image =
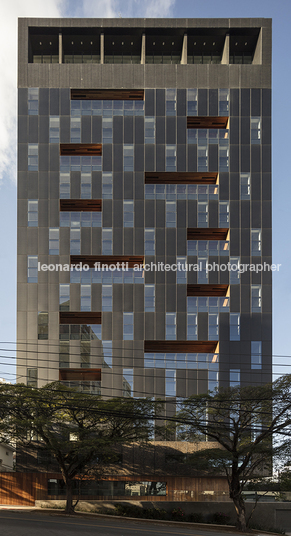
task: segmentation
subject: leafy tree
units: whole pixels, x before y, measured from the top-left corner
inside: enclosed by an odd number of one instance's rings
[[[261,474],[269,475],[272,468],[272,457],[281,455],[288,447],[287,435],[290,431],[291,419],[291,375],[286,375],[273,383],[257,387],[251,386],[236,388],[223,389],[203,395],[192,396],[184,401],[176,418],[178,426],[178,437],[192,441],[199,441],[207,439],[208,443],[201,444],[199,451],[191,456],[191,463],[207,473],[224,472],[227,476],[229,488],[229,495],[234,504],[237,517],[237,529],[245,531],[250,519],[246,519],[245,505],[243,495],[243,491],[247,481]]]
[[[103,399],[98,396],[85,394],[58,383],[51,383],[40,389],[35,389],[21,384],[0,386],[0,398],[2,411],[0,410],[2,438],[9,436],[10,440],[14,438],[19,446],[45,449],[57,462],[66,487],[66,513],[74,512],[73,499],[73,481],[76,477],[92,472],[96,475],[96,467],[102,463],[105,457],[110,458],[115,447],[121,444],[137,441],[146,441],[151,435],[156,405],[149,399],[116,398],[112,399]],[[30,441],[37,436],[38,442]]]

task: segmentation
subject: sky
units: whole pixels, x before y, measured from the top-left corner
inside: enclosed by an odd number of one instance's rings
[[[290,270],[291,250],[288,245],[291,230],[289,180],[290,167],[291,119],[290,89],[291,83],[291,34],[290,30],[291,14],[291,0],[245,0],[241,3],[237,0],[146,0],[130,0],[126,2],[118,0],[24,0],[11,0],[2,4],[0,26],[0,45],[2,53],[0,60],[0,99],[2,103],[0,125],[0,227],[2,231],[0,237],[0,297],[0,376],[11,381],[15,380],[14,360],[8,361],[5,356],[15,357],[16,325],[16,135],[17,39],[17,17],[143,17],[206,18],[264,17],[273,19],[273,219],[273,263],[282,264],[279,272],[273,272],[273,336],[274,378],[283,373],[291,373],[291,353],[287,335],[291,326],[291,318],[288,305],[291,300]]]

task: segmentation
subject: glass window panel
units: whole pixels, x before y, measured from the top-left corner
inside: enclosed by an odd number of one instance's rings
[[[177,154],[176,146],[174,145],[166,145],[166,171],[171,172],[176,171],[176,152]]]
[[[207,172],[208,170],[208,146],[206,145],[199,144],[197,149],[198,161],[198,171],[201,172]]]
[[[28,283],[37,283],[38,281],[38,256],[28,256],[28,279]]]
[[[166,201],[166,227],[176,227],[176,202],[174,202]]]
[[[144,356],[144,367],[147,368],[154,368],[155,366],[155,354],[153,353],[145,353]]]
[[[38,115],[39,107],[39,88],[28,88],[28,115]]]
[[[103,365],[102,363],[103,368],[107,368],[108,367],[112,368],[112,354],[113,356],[112,347],[112,341],[102,341],[103,351]]]
[[[50,116],[49,121],[49,142],[52,143],[59,143],[60,127],[60,121],[59,116]]]
[[[104,144],[109,143],[111,144],[112,142],[113,130],[113,118],[111,117],[103,117],[102,120],[102,143]]]
[[[70,173],[61,172],[60,175],[60,198],[63,199],[69,199],[70,197]]]
[[[91,197],[91,183],[92,181],[91,172],[83,172],[82,170],[81,175],[81,199],[90,199]]]
[[[59,253],[59,229],[57,228],[50,228],[49,231],[49,254],[52,255],[58,255]]]
[[[81,284],[81,311],[91,311],[91,285],[87,285]]]
[[[219,115],[225,116],[229,115],[229,89],[224,89],[220,88],[218,91],[219,112]]]
[[[195,313],[189,313],[188,311],[187,316],[187,340],[197,340],[198,333],[197,328],[197,314]]]
[[[220,201],[219,204],[219,227],[229,227],[229,202]]]
[[[176,313],[166,313],[166,340],[176,340]]]
[[[124,162],[124,171],[133,171],[134,169],[134,146],[132,145],[124,145],[124,150],[123,154]]]
[[[228,172],[229,170],[229,148],[224,146],[219,145],[219,171],[224,172]]]
[[[68,284],[60,284],[59,287],[59,310],[62,311],[69,311],[70,309],[70,285]]]
[[[145,199],[155,199],[155,190],[156,186],[153,184],[145,184]]]
[[[199,268],[198,275],[198,283],[201,284],[206,284],[208,281],[208,272],[207,270],[208,258],[202,257],[198,257],[198,264]]]
[[[219,338],[219,315],[217,314],[210,314],[208,315],[209,327],[209,340],[218,340]]]
[[[134,313],[123,313],[123,340],[133,340],[134,336]]]
[[[133,369],[130,369],[126,368],[124,369],[123,370],[123,396],[128,397],[133,396],[133,382],[134,380]]]
[[[259,117],[251,117],[251,144],[260,144],[261,142],[261,118]]]
[[[240,314],[238,313],[230,313],[230,340],[233,341],[239,341],[240,339]]]
[[[208,225],[208,203],[206,202],[200,202],[199,200],[198,205],[198,227],[207,227]]]
[[[124,214],[124,227],[134,227],[134,204],[133,200],[128,200],[123,202]]]
[[[145,117],[145,143],[148,144],[155,144],[155,117]]]
[[[187,297],[187,312],[189,313],[193,312],[197,312],[198,310],[198,298],[193,296],[189,297]]]
[[[251,369],[258,369],[258,370],[262,368],[262,342],[260,341],[251,341]]]
[[[72,254],[79,255],[81,251],[81,236],[80,229],[77,229],[71,228],[70,233],[70,253]]]
[[[248,200],[250,199],[251,191],[251,181],[250,174],[248,173],[241,173],[240,176],[240,186],[241,200]]]
[[[102,231],[102,254],[108,255],[112,255],[113,246],[112,233],[112,228],[103,228]]]
[[[239,270],[240,258],[238,257],[230,257],[230,265],[229,280],[230,284],[239,284],[240,282],[240,274]]]
[[[38,200],[28,200],[28,226],[31,227],[37,227],[38,225]]]
[[[187,273],[186,268],[187,258],[185,257],[177,257],[177,270],[176,274],[177,284],[187,284]]]
[[[38,312],[38,339],[41,340],[48,340],[48,313],[46,312]]]
[[[171,116],[176,115],[176,106],[177,90],[175,89],[166,89],[166,116],[173,115]]]
[[[251,229],[251,255],[256,256],[260,256],[261,254],[261,229]]]
[[[251,312],[254,313],[259,313],[261,312],[262,304],[262,294],[261,285],[251,285]]]
[[[196,89],[187,89],[187,115],[193,116],[197,116],[198,106],[198,90]]]
[[[27,368],[27,386],[37,388],[38,371],[37,368]]]
[[[81,117],[77,117],[71,116],[71,143],[81,143]]]
[[[165,373],[165,396],[171,396],[175,397],[176,395],[176,371],[174,370],[166,370]]]
[[[145,228],[144,235],[144,241],[145,255],[155,255],[155,229],[147,228]]]
[[[28,144],[28,171],[38,171],[38,144]]]
[[[229,379],[230,387],[239,387],[240,385],[240,369],[230,369],[229,374]]]
[[[113,178],[112,173],[103,172],[102,175],[102,198],[105,199],[112,199],[113,189]]]
[[[197,254],[197,241],[191,240],[192,241],[187,241],[187,255],[190,256],[196,256]]]
[[[144,285],[145,301],[145,312],[154,312],[155,310],[155,285],[146,284]]]
[[[103,283],[102,288],[102,311],[112,311],[112,285],[104,285]]]

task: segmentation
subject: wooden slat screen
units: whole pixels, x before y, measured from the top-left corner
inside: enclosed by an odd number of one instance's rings
[[[59,315],[59,320],[60,324],[101,324],[101,320],[102,316],[101,312],[60,312]]]
[[[46,472],[22,472],[0,473],[0,504],[19,505],[33,506],[36,500],[47,500],[62,499],[64,496],[58,496],[48,495],[48,479],[63,479],[60,473]],[[143,501],[150,501],[154,503],[160,501],[170,500],[207,502],[221,500],[228,501],[228,485],[226,477],[216,476],[214,477],[210,476],[206,477],[201,475],[199,477],[187,476],[173,476],[167,474],[166,478],[167,486],[167,496],[155,496],[147,495],[142,498]],[[135,481],[160,481],[165,479],[159,474],[154,474],[160,470],[153,467],[149,474],[145,473],[137,472],[134,477]],[[112,481],[132,481],[133,477],[126,475],[120,475],[119,471],[114,474],[107,475],[105,480]],[[161,450],[164,458],[165,452],[165,444],[157,445],[150,444],[160,454]],[[85,498],[91,500],[95,499],[108,500],[109,498],[102,496],[89,496]],[[176,453],[177,445],[167,441],[169,445],[169,453],[174,448]],[[132,500],[131,495],[122,497],[122,500]],[[213,490],[213,495],[204,492],[208,490]],[[120,500],[120,496],[115,496],[114,500]]]
[[[198,129],[202,128],[207,129],[227,129],[228,122],[230,117],[222,116],[217,117],[203,116],[187,116],[187,129]]]
[[[217,347],[218,341],[154,341],[148,341],[144,341],[144,351],[153,353],[156,352],[167,353],[165,352],[172,353],[180,352],[183,353],[215,353]]]
[[[227,240],[227,236],[229,232],[229,228],[187,228],[187,240]]]
[[[216,184],[218,177],[218,172],[145,172],[145,184]]]
[[[102,200],[96,199],[61,199],[60,202],[60,211],[91,211],[89,212],[98,211],[102,211]]]
[[[219,284],[215,285],[207,284],[190,284],[188,285],[187,286],[187,296],[206,296],[221,297],[225,297],[227,294],[229,285],[225,284]]]
[[[144,100],[144,90],[132,89],[76,89],[71,89],[71,100]]]
[[[64,369],[59,369],[59,380],[62,381],[101,381],[101,369],[79,368],[69,368]]]
[[[94,268],[96,263],[100,263],[100,266],[105,265],[115,265],[123,263],[127,263],[128,268],[132,268],[136,265],[143,265],[144,261],[144,257],[142,256],[113,255],[71,255],[70,260],[71,265],[76,264],[82,263],[83,265],[87,265],[92,268]]]
[[[72,143],[70,144],[60,144],[60,155],[63,156],[102,156],[102,144],[92,144]]]

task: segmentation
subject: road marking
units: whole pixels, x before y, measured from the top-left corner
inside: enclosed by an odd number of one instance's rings
[[[49,520],[44,520],[48,523],[60,523],[68,525],[96,527],[96,524],[82,523],[78,523],[68,522],[64,520],[57,521]],[[24,518],[6,517],[8,516],[2,517],[0,514],[0,519],[10,519],[22,521],[26,521],[28,520]],[[188,527],[187,532],[171,532],[171,534],[182,535],[189,534],[189,530],[193,530],[192,527]],[[104,525],[102,525],[98,524],[98,527],[103,528],[116,529],[116,526]],[[139,531],[144,532],[151,530],[150,528],[146,529],[139,529]],[[127,530],[135,530],[136,532],[136,527],[133,528],[127,527]],[[29,521],[40,521],[35,519],[29,518]],[[199,534],[195,534],[195,536],[206,536]],[[168,526],[163,525],[163,527],[167,528],[171,528]],[[138,520],[133,522],[138,523]],[[122,527],[120,527],[120,530],[122,530]],[[160,525],[159,529],[162,527]],[[158,527],[157,530],[158,532]]]

